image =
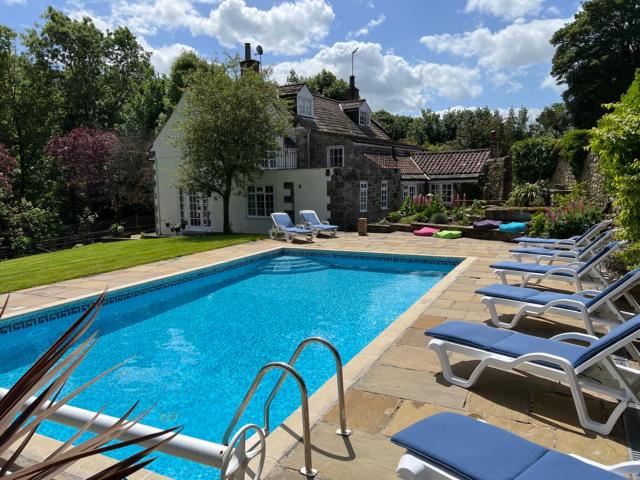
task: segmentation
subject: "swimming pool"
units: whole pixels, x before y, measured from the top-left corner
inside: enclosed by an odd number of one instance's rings
[[[227,426],[253,378],[262,365],[271,361],[286,361],[299,342],[308,336],[323,336],[335,344],[346,363],[459,263],[460,259],[431,257],[312,251],[283,248],[278,250],[111,292],[95,326],[100,332],[99,342],[71,380],[69,388],[78,386],[110,366],[125,360],[125,365],[75,400],[74,405],[95,411],[106,404],[106,414],[118,415],[138,399],[143,406],[157,405],[143,423],[163,428],[178,424],[183,425],[185,434],[220,443]],[[0,325],[0,386],[10,386],[27,367],[78,315],[87,304],[85,300],[13,318]],[[323,349],[311,346],[303,353],[297,364],[311,394],[335,373],[333,360]],[[150,469],[180,479],[212,478],[217,471],[187,461],[161,455]],[[299,406],[299,396],[292,381],[288,379],[272,407],[272,425],[278,425]],[[262,423],[262,406],[277,377],[275,371],[258,393],[239,425],[251,422]],[[49,424],[40,432],[61,440],[69,434],[67,427]]]

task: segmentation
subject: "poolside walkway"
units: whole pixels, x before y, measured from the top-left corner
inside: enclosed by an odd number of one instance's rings
[[[318,417],[311,433],[314,465],[319,471],[318,479],[363,479],[394,478],[396,465],[403,451],[388,440],[392,434],[417,420],[440,411],[454,411],[486,420],[536,442],[565,452],[574,453],[602,463],[616,463],[628,460],[627,444],[621,421],[611,436],[605,437],[586,432],[580,427],[568,390],[560,385],[496,371],[486,372],[479,383],[470,390],[448,385],[441,379],[439,364],[434,354],[426,348],[425,329],[439,324],[446,319],[462,319],[484,323],[490,318],[474,292],[477,287],[497,282],[488,265],[495,261],[509,258],[507,243],[467,239],[449,240],[416,237],[406,233],[374,234],[365,237],[344,233],[335,239],[320,239],[310,246],[295,244],[301,248],[473,257],[466,267],[447,287],[437,291],[427,302],[417,304],[419,309],[410,327],[399,331],[389,347],[376,352],[374,361],[358,372],[347,393],[348,423],[354,434],[347,438],[336,436],[338,415],[335,406],[326,414]],[[9,316],[65,300],[89,295],[107,287],[114,288],[286,245],[282,242],[266,240],[211,251],[13,293],[9,303]],[[298,445],[286,456],[275,455],[268,458],[269,479],[300,479],[298,470],[303,464],[302,448]],[[519,331],[547,337],[566,331],[584,331],[580,323],[564,320],[561,324],[547,318],[520,322]],[[594,415],[603,415],[613,407],[600,399],[592,398],[588,404]],[[283,430],[292,438],[300,438],[300,428],[294,422]],[[456,367],[459,371],[470,368],[469,362],[459,362]]]

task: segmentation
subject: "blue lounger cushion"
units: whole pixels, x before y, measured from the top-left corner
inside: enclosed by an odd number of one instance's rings
[[[523,334],[509,330],[502,330],[482,324],[460,321],[448,321],[424,333],[431,337],[484,350],[490,352],[516,358],[529,353],[544,353],[564,358],[575,366],[588,349],[580,346]],[[557,365],[542,363],[554,368],[559,368]]]
[[[334,225],[322,224],[313,224],[311,225],[314,229],[315,228],[323,230],[331,230],[338,229],[338,227]]]
[[[539,305],[545,305],[552,301],[564,299],[569,299],[583,303],[588,308],[602,297],[602,294],[590,298],[584,295],[563,293],[547,291],[542,291],[532,288],[527,288],[510,285],[497,284],[493,284],[476,290],[475,293],[495,298],[532,303]],[[574,310],[578,310],[574,305],[561,305],[560,303],[559,307]]]
[[[574,244],[572,240],[576,240],[580,237],[573,237],[570,239],[552,239],[532,237],[519,237],[513,240],[516,242],[525,243],[553,244],[558,243],[563,244],[570,245]]]
[[[502,270],[507,270],[523,272],[530,273],[535,273],[544,274],[550,271],[562,267],[558,265],[544,265],[531,263],[511,262],[500,262],[490,265],[490,269],[491,268]],[[565,272],[561,272],[557,274],[561,276],[566,276],[570,277],[572,275],[566,272]]]
[[[540,248],[516,248],[510,250],[511,253],[515,253],[535,255],[544,256],[557,256],[561,258],[567,258],[571,259],[575,258],[575,253],[565,250],[556,250]],[[583,248],[579,248],[575,250],[579,253],[583,251]]]
[[[427,330],[425,334],[434,338],[472,347],[515,358],[530,353],[544,353],[565,358],[576,368],[591,359],[606,349],[640,330],[640,315],[636,315],[613,329],[588,347],[532,336],[508,330],[501,330],[481,324],[461,321],[454,321],[446,322],[432,329]],[[559,368],[554,365],[540,362],[554,368]]]
[[[286,231],[290,233],[305,234],[309,234],[313,232],[310,229],[297,227],[283,227],[285,231]]]
[[[390,440],[431,464],[437,466],[462,479],[480,480],[620,480],[618,476],[564,454],[545,448],[499,428],[462,415],[451,413],[440,413],[424,419],[395,434]]]

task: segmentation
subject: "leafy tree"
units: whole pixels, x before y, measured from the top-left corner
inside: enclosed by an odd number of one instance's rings
[[[284,136],[291,120],[286,103],[280,99],[277,85],[268,80],[269,70],[258,73],[248,69],[240,74],[238,57],[223,64],[212,64],[206,69],[199,69],[194,72],[186,89],[183,117],[179,123],[179,143],[183,156],[181,174],[183,186],[192,190],[216,194],[223,199],[223,223],[225,232],[231,232],[229,210],[230,197],[234,188],[241,191],[259,173],[263,161],[276,154],[279,148],[277,138]]]
[[[637,156],[640,151],[640,73],[637,73],[634,81],[628,91],[618,103],[608,105],[609,112],[598,122],[598,126],[592,132],[591,149],[599,158],[599,165],[609,188],[614,195],[620,208],[620,213],[617,219],[624,230],[627,237],[632,240],[636,241],[640,240],[640,176],[640,163]]]
[[[591,128],[604,113],[603,104],[616,101],[626,91],[633,80],[635,71],[640,65],[640,0],[590,0],[583,3],[573,22],[560,29],[552,36],[551,43],[557,48],[553,59],[552,74],[559,83],[564,83],[568,86],[563,96],[575,126],[579,128]]]
[[[555,170],[557,163],[557,153],[555,149],[556,141],[551,137],[534,137],[515,143],[512,148],[513,170],[514,184],[527,183],[534,183],[543,180],[550,180]]]
[[[287,84],[300,83],[305,83],[312,93],[320,95],[340,101],[345,100],[349,97],[350,88],[348,83],[341,79],[338,79],[335,74],[325,69],[314,75],[307,77],[302,76],[297,74],[294,69],[291,69],[286,80]]]
[[[408,129],[415,118],[405,115],[395,115],[383,110],[372,113],[372,118],[381,125],[394,141],[408,141]]]
[[[0,243],[9,248],[11,256],[18,256],[36,252],[36,243],[51,237],[57,230],[60,222],[56,214],[46,209],[34,205],[28,201],[23,199],[13,204],[6,204],[0,201],[0,225],[4,228],[0,228]]]
[[[0,144],[0,193],[7,193],[11,192],[12,184],[11,185],[13,171],[15,170],[17,163],[15,159],[9,153],[4,146],[5,145]]]
[[[184,51],[175,60],[171,67],[168,84],[168,97],[171,104],[174,105],[178,103],[187,84],[189,75],[199,68],[207,68],[207,61],[196,53],[192,51]]]
[[[576,179],[580,179],[583,169],[585,161],[588,155],[588,147],[591,137],[591,130],[570,130],[558,140],[558,147],[560,156],[568,162]]]
[[[544,108],[532,126],[532,132],[536,135],[551,135],[558,138],[571,129],[572,125],[570,116],[566,106],[564,103],[558,102]]]
[[[59,87],[64,106],[63,129],[68,130],[81,126],[99,126],[112,129],[120,120],[123,106],[135,95],[138,86],[154,75],[149,60],[149,54],[143,50],[133,34],[127,28],[121,27],[105,33],[98,29],[89,16],[77,21],[50,6],[43,15],[45,21],[42,27],[31,28],[23,39],[25,47],[37,66],[51,74]]]

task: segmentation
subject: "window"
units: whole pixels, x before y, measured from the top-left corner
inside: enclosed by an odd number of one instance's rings
[[[381,183],[381,209],[388,209],[388,180],[382,180]]]
[[[453,192],[453,184],[449,183],[444,184],[431,184],[430,188],[430,192],[434,195],[439,196],[442,201],[446,204],[450,204],[452,202]]]
[[[368,182],[364,181],[360,181],[360,212],[363,213],[368,211]]]
[[[362,126],[369,126],[370,124],[370,113],[365,111],[359,111],[359,124]]]
[[[403,200],[407,198],[408,197],[412,198],[416,196],[417,188],[415,184],[413,185],[405,185],[407,184],[403,185]]]
[[[248,217],[268,217],[274,210],[274,186],[257,186],[253,185],[247,187],[248,210]]]
[[[303,116],[312,117],[313,115],[313,99],[308,97],[298,96],[297,101],[297,106],[298,114]]]
[[[185,225],[187,229],[200,230],[204,230],[208,229],[212,226],[211,213],[209,210],[209,201],[207,196],[201,193],[190,191],[184,191],[180,188],[179,196],[180,222]]]
[[[333,146],[331,147],[327,147],[327,165],[329,168],[344,167],[344,146]]]

